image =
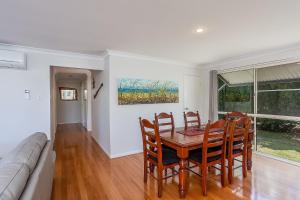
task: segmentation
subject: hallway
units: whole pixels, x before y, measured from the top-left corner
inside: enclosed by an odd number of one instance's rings
[[[138,154],[110,160],[107,156],[80,124],[58,125],[56,136],[55,149],[57,154],[55,174],[52,196],[52,200],[74,200],[78,199],[105,200],[127,200],[158,199],[156,193],[156,181],[152,178],[148,178],[148,184],[144,186],[143,179],[143,158],[142,154]],[[294,166],[260,156],[254,155],[254,164],[252,174],[248,172],[248,178],[243,180],[241,175],[241,171],[237,170],[233,184],[222,188],[220,182],[220,176],[210,173],[208,181],[208,196],[204,198],[201,193],[200,178],[192,174],[189,177],[190,184],[188,194],[186,199],[211,199],[219,200],[224,198],[229,199],[295,199],[300,198],[298,191],[300,190],[299,179],[299,168]],[[174,179],[169,179],[164,185],[162,200],[169,200],[178,199],[178,189],[177,185],[178,181],[177,177]]]

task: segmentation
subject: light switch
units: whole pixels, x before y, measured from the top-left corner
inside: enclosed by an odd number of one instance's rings
[[[30,90],[25,90],[25,99],[30,100]]]

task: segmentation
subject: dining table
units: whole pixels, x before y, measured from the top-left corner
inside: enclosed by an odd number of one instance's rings
[[[162,143],[167,146],[176,150],[177,151],[177,155],[180,159],[179,166],[179,194],[180,198],[185,198],[188,188],[188,164],[189,152],[196,149],[201,148],[203,143],[205,129],[202,127],[200,128],[194,128],[185,130],[184,128],[177,128],[172,131],[161,132],[160,135]],[[247,169],[251,171],[252,165],[252,143],[254,131],[250,129],[249,134],[247,150]],[[225,131],[221,129],[210,130],[211,131],[216,132]]]

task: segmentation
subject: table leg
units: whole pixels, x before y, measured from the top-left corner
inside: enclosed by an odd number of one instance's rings
[[[187,160],[185,159],[181,159],[179,165],[180,163],[179,172],[179,192],[180,198],[185,198],[185,197],[187,190],[187,183],[186,185],[187,179]]]

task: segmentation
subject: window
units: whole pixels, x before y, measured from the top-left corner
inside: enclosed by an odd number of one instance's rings
[[[77,90],[73,88],[69,88],[61,87],[59,88],[60,94],[60,96],[61,100],[66,101],[76,101],[78,99],[77,96]]]
[[[300,163],[300,86],[300,63],[290,63],[276,66],[242,70],[222,71],[218,73],[218,114],[219,118],[223,118],[226,112],[239,111],[249,113],[253,120],[255,131],[255,150],[261,153]]]
[[[269,67],[257,69],[257,80],[258,88],[257,92],[258,96],[257,113],[260,114],[281,115],[284,116],[295,116],[300,117],[300,65],[296,63],[292,64],[289,64],[272,67]]]
[[[254,113],[254,108],[253,104],[254,100],[254,82],[253,69],[248,70],[238,71],[223,73],[218,74],[218,105],[219,111],[227,112],[236,111],[251,113]]]

